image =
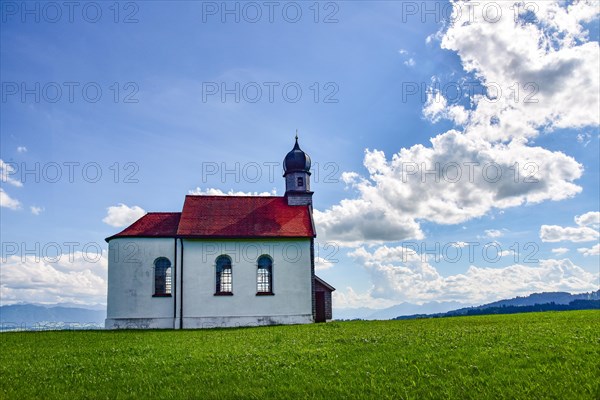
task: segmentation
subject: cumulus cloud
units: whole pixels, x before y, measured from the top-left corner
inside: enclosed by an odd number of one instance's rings
[[[502,268],[497,268],[470,266],[465,273],[447,276],[443,276],[428,262],[426,257],[402,246],[394,247],[381,246],[370,252],[362,247],[354,250],[348,255],[369,272],[373,285],[368,292],[361,295],[364,301],[363,305],[387,305],[400,302],[455,301],[470,303],[483,303],[505,298],[529,294],[533,292],[554,291],[581,292],[597,290],[599,274],[590,273],[566,259],[560,260],[553,259],[543,260],[536,264],[516,264]],[[353,306],[337,302],[349,299],[347,295],[336,297],[336,307],[346,307]]]
[[[6,258],[0,271],[0,297],[3,304],[10,304],[22,302],[47,304],[64,303],[72,303],[86,305],[106,304],[107,278],[107,259],[105,251],[91,251],[85,252],[78,251],[44,257],[28,255],[13,255]]]
[[[416,239],[423,239],[424,235],[420,228],[419,224],[408,216],[402,215],[401,211],[389,206],[384,199],[375,197],[371,199],[343,199],[339,205],[335,205],[323,212],[314,209],[314,217],[317,230],[319,236],[343,246],[357,246],[366,241],[377,243],[411,238]]]
[[[466,71],[475,75],[484,86],[493,88],[492,102],[481,94],[471,99],[476,106],[471,113],[467,133],[493,140],[509,140],[513,138],[538,136],[540,127],[547,130],[558,128],[579,128],[598,125],[600,119],[599,80],[597,72],[600,68],[599,46],[597,42],[589,42],[588,33],[582,25],[597,18],[598,12],[597,1],[582,1],[567,5],[558,1],[533,2],[533,7],[514,6],[513,2],[494,2],[482,1],[477,3],[480,10],[489,5],[500,9],[501,16],[497,21],[480,17],[472,19],[467,23],[455,23],[449,26],[441,39],[441,48],[457,52]],[[472,3],[464,1],[455,1],[453,5],[455,13],[465,16],[469,15]],[[536,21],[528,21],[529,15],[526,10],[534,11]],[[520,18],[515,23],[515,12],[520,12]],[[492,118],[496,118],[497,124],[489,124]]]
[[[393,306],[397,302],[386,299],[376,298],[371,296],[369,292],[358,292],[349,286],[344,289],[339,288],[333,292],[333,303],[336,308],[354,308],[367,307],[375,309],[381,309]]]
[[[540,238],[545,242],[559,242],[563,241],[580,242],[585,242],[597,240],[600,236],[598,229],[600,226],[600,212],[588,212],[574,217],[574,221],[579,226],[575,227],[564,227],[556,225],[542,225],[540,229]]]
[[[455,124],[460,125],[464,124],[468,121],[469,113],[463,106],[457,105],[449,105],[446,99],[439,90],[433,89],[427,93],[427,100],[422,110],[423,116],[431,122],[436,123],[443,119],[447,119],[453,121]]]
[[[600,244],[597,244],[590,248],[579,248],[577,249],[579,253],[583,254],[585,256],[598,256],[600,253]]]
[[[486,236],[490,238],[495,238],[503,236],[503,233],[499,230],[493,229],[489,229],[491,230],[485,230]]]
[[[20,153],[24,153],[28,151],[28,149],[24,146],[18,146],[17,148],[17,152]]]
[[[599,232],[589,227],[565,227],[554,225],[542,225],[540,229],[540,237],[543,242],[560,242],[564,241],[579,242],[585,242],[598,240],[599,236]]]
[[[331,268],[335,265],[332,261],[325,258],[319,257],[315,257],[315,270],[318,271],[326,270]]]
[[[570,251],[569,250],[568,248],[561,247],[559,248],[555,248],[551,249],[551,252],[558,255],[561,255],[566,253]]]
[[[130,207],[122,203],[116,206],[112,206],[107,208],[107,215],[102,221],[107,224],[114,227],[122,227],[127,226],[134,222],[146,214],[145,210],[138,206]]]
[[[563,241],[580,242],[585,242],[597,240],[600,236],[598,229],[600,225],[600,212],[588,212],[573,218],[578,227],[565,227],[554,225],[542,225],[540,229],[540,238],[545,242],[559,242]]]
[[[423,238],[418,220],[424,220],[440,224],[458,224],[484,215],[494,208],[501,209],[550,200],[560,200],[572,197],[582,189],[573,182],[581,176],[583,167],[572,158],[560,152],[554,152],[515,141],[508,144],[494,144],[452,130],[431,139],[431,147],[418,145],[402,150],[388,159],[382,151],[366,149],[363,163],[369,173],[368,179],[353,175],[353,179],[347,182],[359,195],[354,199],[346,199],[324,211],[315,211],[315,218],[320,235],[328,240],[335,240],[348,245],[369,241],[394,241]]]
[[[574,219],[577,225],[582,226],[589,226],[596,227],[600,226],[600,212],[596,211],[594,212],[588,212],[582,215],[578,216],[577,215]]]
[[[275,188],[270,192],[246,192],[229,190],[228,192],[223,192],[222,190],[214,188],[209,188],[202,190],[199,186],[194,189],[188,191],[188,194],[193,195],[202,195],[225,196],[276,196],[277,192]]]
[[[12,210],[17,210],[21,208],[21,203],[16,199],[11,198],[4,190],[3,188],[0,188],[0,207],[3,207],[8,208]]]
[[[382,151],[366,149],[363,163],[369,175],[362,176],[353,171],[346,182],[355,192],[354,198],[344,200],[326,210],[314,211],[319,236],[350,246],[422,238],[421,220],[441,224],[456,224],[486,215],[490,210],[571,198],[583,190],[576,182],[582,176],[583,166],[567,154],[533,145],[532,140],[543,131],[548,132],[560,128],[580,128],[598,125],[600,121],[599,84],[600,55],[598,43],[590,42],[583,24],[596,18],[598,11],[593,2],[585,1],[569,4],[551,1],[539,3],[536,12],[537,24],[524,21],[529,15],[523,12],[515,23],[515,10],[520,10],[510,2],[493,2],[492,6],[501,7],[500,20],[491,23],[480,17],[469,23],[453,23],[438,35],[442,48],[456,52],[461,60],[464,71],[473,76],[485,87],[491,88],[487,94],[475,94],[469,98],[471,106],[468,110],[461,105],[449,103],[440,91],[432,88],[423,109],[424,116],[435,122],[443,118],[452,120],[458,128],[432,137],[430,146],[418,144],[401,150],[388,158]],[[455,1],[452,7],[462,15],[471,15],[469,2]],[[481,11],[486,5],[484,1],[477,4]]]

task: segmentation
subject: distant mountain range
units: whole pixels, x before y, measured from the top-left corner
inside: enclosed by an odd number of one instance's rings
[[[449,302],[429,302],[421,305],[409,303],[402,303],[383,309],[374,309],[365,307],[359,308],[333,309],[333,318],[339,320],[350,319],[381,320],[392,319],[400,315],[421,314],[440,313],[467,306],[468,304],[453,301]]]
[[[498,301],[474,307],[467,307],[440,313],[427,314],[399,315],[393,319],[407,319],[431,317],[444,317],[468,315],[501,314],[507,314],[523,312],[546,311],[578,310],[593,309],[600,309],[600,290],[595,292],[576,294],[572,294],[565,292],[553,292],[535,293],[528,296]]]
[[[69,327],[98,325],[96,326],[104,326],[104,321],[106,317],[106,309],[90,309],[77,307],[51,306],[28,304],[15,304],[15,305],[0,306],[0,329],[4,330],[9,329],[21,328],[25,329],[34,328],[40,328],[51,323],[54,327],[58,324]]]
[[[378,320],[393,319],[400,317],[413,317],[438,316],[442,314],[462,315],[467,314],[470,310],[481,309],[487,309],[495,307],[505,307],[514,306],[518,307],[527,306],[533,306],[537,304],[548,304],[552,303],[560,305],[567,305],[575,300],[600,300],[600,290],[592,293],[571,294],[566,292],[552,292],[536,293],[523,297],[517,297],[510,299],[501,300],[486,304],[477,306],[458,302],[431,302],[420,305],[408,303],[402,303],[385,309],[357,308],[333,309],[333,318],[338,320],[351,319]]]
[[[596,300],[600,299],[600,290],[595,292],[576,294],[572,294],[565,292],[550,292],[536,293],[523,297],[516,297],[512,299],[498,301],[479,306],[474,308],[484,308],[508,306],[527,306],[539,304],[553,303],[558,304],[568,304],[575,300]]]

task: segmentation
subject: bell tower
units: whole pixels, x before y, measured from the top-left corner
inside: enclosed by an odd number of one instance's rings
[[[284,175],[286,186],[285,196],[289,205],[293,205],[297,206],[304,205],[312,205],[312,197],[313,193],[310,189],[310,175],[311,159],[300,147],[298,143],[298,137],[296,133],[294,148],[286,155],[283,163]]]

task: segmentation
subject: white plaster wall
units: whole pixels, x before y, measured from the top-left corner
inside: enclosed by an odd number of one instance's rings
[[[201,328],[213,328],[236,327],[250,327],[274,325],[289,324],[304,324],[313,322],[312,315],[284,315],[282,316],[250,316],[228,317],[206,317],[192,318],[188,317],[184,318],[184,327],[188,329]]]
[[[284,240],[184,240],[184,280],[181,282],[181,244],[177,239],[177,266],[175,266],[174,239],[164,238],[120,238],[109,241],[108,289],[106,329],[118,329],[179,328],[180,318],[180,291],[183,284],[183,328],[205,328],[310,323],[312,318],[310,239]],[[215,296],[215,259],[223,253],[232,257],[233,279],[233,296]],[[154,297],[154,260],[159,257],[167,257],[176,269],[172,271],[172,297]],[[257,257],[265,253],[273,258],[273,296],[256,296]],[[174,301],[177,301],[176,318],[173,318]]]
[[[173,328],[174,297],[153,297],[154,291],[154,260],[159,257],[165,257],[171,261],[172,268],[175,268],[174,251],[174,239],[164,238],[116,238],[109,242],[107,314],[106,327],[133,327],[137,324],[142,328],[146,327],[157,328]],[[174,281],[171,287],[175,287]]]
[[[184,300],[183,307],[184,327],[232,326],[263,325],[275,323],[307,323],[312,321],[310,239],[295,239],[291,240],[184,240],[183,293]],[[215,259],[223,253],[232,258],[233,296],[216,296]],[[267,253],[273,260],[273,296],[256,296],[257,257]]]

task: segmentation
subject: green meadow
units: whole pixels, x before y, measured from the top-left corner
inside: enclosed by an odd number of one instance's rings
[[[337,399],[358,398],[385,399],[600,399],[600,311],[594,310],[393,321],[358,321],[294,326],[176,331],[59,331],[0,333],[0,399],[74,399],[78,398],[259,399],[281,398],[294,399]]]

